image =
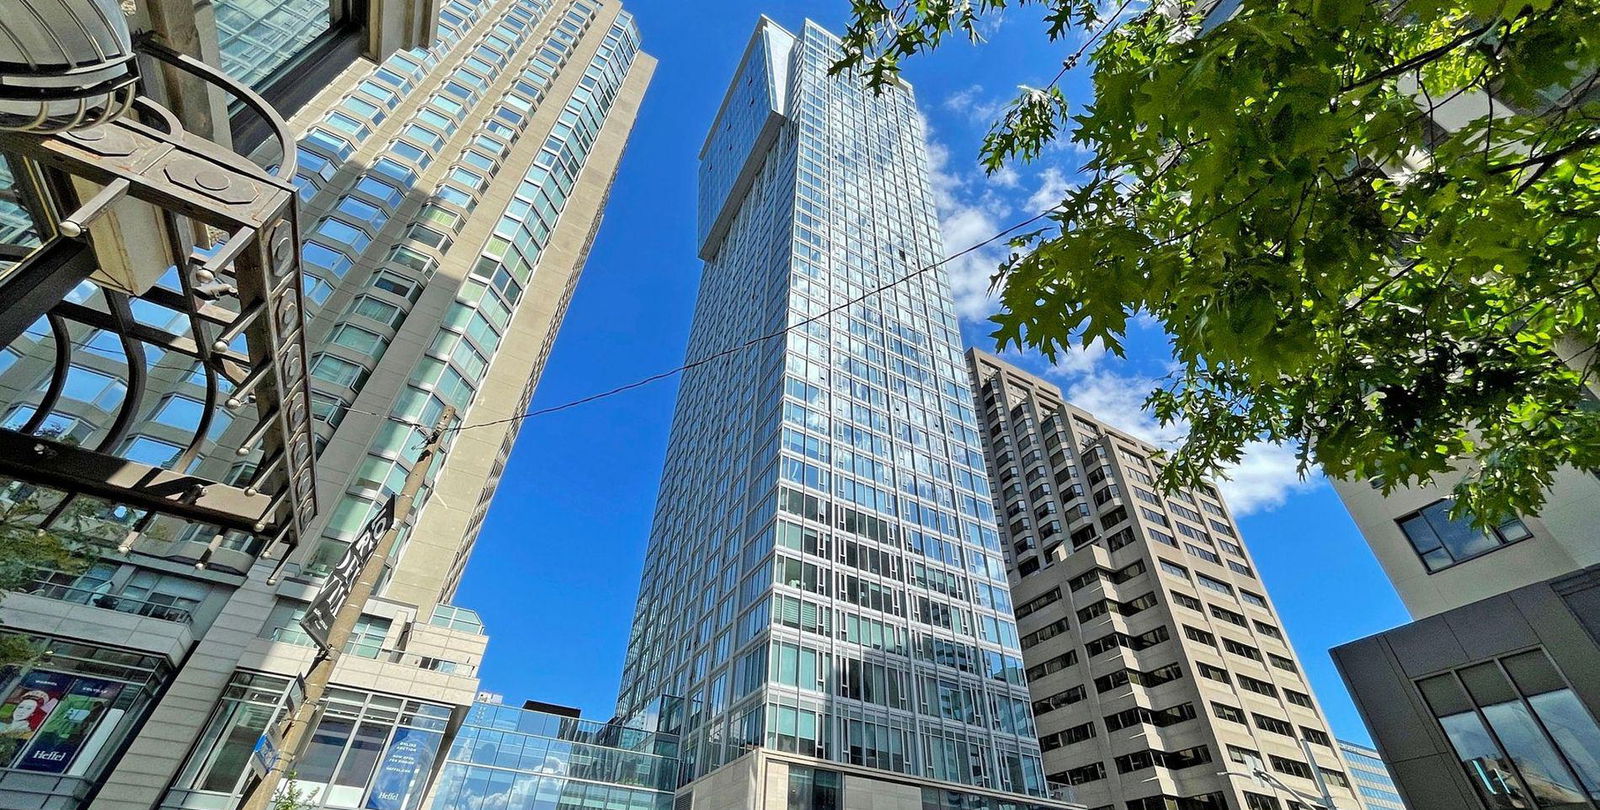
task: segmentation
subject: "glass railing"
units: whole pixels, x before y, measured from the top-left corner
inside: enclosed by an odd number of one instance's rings
[[[192,615],[188,610],[166,604],[100,592],[94,590],[58,584],[43,580],[37,580],[21,590],[26,593],[44,598],[84,605],[188,625],[192,623]]]
[[[425,670],[475,678],[477,668],[473,665],[441,658],[434,658],[403,650],[382,647],[376,644],[353,639],[344,644],[342,654],[410,666]],[[315,641],[296,623],[292,625],[273,628],[266,637],[274,641],[299,646],[310,647],[315,645]]]
[[[576,742],[589,743],[632,751],[656,751],[658,742],[665,740],[676,743],[677,735],[652,732],[630,727],[620,722],[602,722],[562,716],[511,706],[478,703],[474,705],[467,720],[468,724],[501,731],[510,731]]]

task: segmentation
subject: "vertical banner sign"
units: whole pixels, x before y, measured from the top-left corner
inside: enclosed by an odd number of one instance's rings
[[[19,751],[30,742],[56,707],[74,678],[67,674],[43,671],[32,671],[23,676],[0,706],[0,768],[9,767]]]
[[[31,746],[16,765],[18,769],[63,774],[123,688],[122,684],[98,679],[80,677],[75,680],[34,737]]]
[[[379,766],[365,807],[369,810],[414,810],[419,804],[427,784],[442,736],[437,732],[399,726]]]
[[[329,649],[329,637],[336,615],[343,606],[381,538],[394,525],[395,511],[395,498],[392,494],[378,512],[370,520],[349,546],[337,566],[328,576],[321,589],[308,607],[301,623],[302,628],[324,650]]]

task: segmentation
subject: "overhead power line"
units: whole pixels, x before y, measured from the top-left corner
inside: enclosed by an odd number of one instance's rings
[[[745,341],[683,364],[610,389],[558,404],[499,419],[457,426],[450,429],[457,431],[494,426],[559,412],[618,395],[660,381],[786,335],[790,332],[815,322],[829,315],[839,312],[985,247],[1011,234],[1048,216],[1055,209],[1051,208],[1015,223],[972,245],[948,256],[881,285],[843,302],[780,329],[751,338]]]

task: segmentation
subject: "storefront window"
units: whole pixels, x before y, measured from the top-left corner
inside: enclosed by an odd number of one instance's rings
[[[30,666],[0,668],[0,768],[87,779],[95,779],[147,707],[158,685],[171,674],[162,659],[52,639],[39,639],[43,648],[51,652]]]
[[[234,676],[179,780],[180,786],[197,790],[232,794],[237,791],[252,749],[261,735],[276,718],[289,683],[287,678],[238,671]]]
[[[323,713],[303,753],[294,764],[295,781],[308,810],[364,808],[371,810],[417,810],[451,713],[451,707],[335,687],[326,692]],[[289,680],[275,676],[238,671],[167,803],[184,803],[183,793],[203,792],[238,795],[253,744],[276,717]]]

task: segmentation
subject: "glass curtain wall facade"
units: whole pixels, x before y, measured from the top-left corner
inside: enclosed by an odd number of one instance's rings
[[[1049,780],[1072,784],[1078,800],[1098,810],[1177,808],[1184,810],[1271,810],[1295,804],[1248,777],[1254,768],[1266,770],[1304,795],[1321,796],[1320,778],[1339,807],[1359,807],[1345,764],[1232,516],[1214,486],[1161,493],[1156,448],[1065,402],[1056,385],[973,349],[967,355],[981,410],[1021,640]]]
[[[1361,796],[1368,810],[1406,810],[1406,806],[1391,775],[1387,764],[1376,749],[1346,740],[1339,740],[1338,745],[1350,767],[1350,777]]]
[[[481,702],[473,706],[451,743],[431,798],[431,810],[669,810],[677,779],[676,736],[529,709]]]
[[[878,96],[853,79],[826,76],[841,50],[836,37],[808,21],[798,35],[761,20],[701,155],[700,253],[706,259],[687,357],[693,362],[680,391],[619,700],[619,713],[627,717],[660,693],[687,695],[683,756],[686,779],[696,778],[758,746],[928,778],[1038,796],[1045,790],[970,389],[960,366],[960,339],[945,271],[928,270],[943,254],[927,173],[924,137],[910,87],[901,84]],[[746,344],[788,326],[787,335]]]

